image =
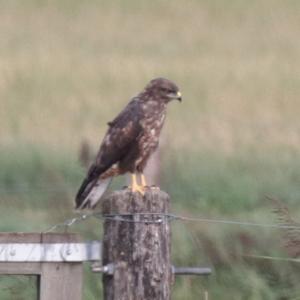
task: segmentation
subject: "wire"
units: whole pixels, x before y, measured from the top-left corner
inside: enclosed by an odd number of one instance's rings
[[[52,232],[57,229],[61,227],[65,227],[65,231],[66,230],[70,227],[76,223],[83,221],[95,215],[93,214],[83,214],[76,218],[67,219],[67,220],[61,223],[56,223],[58,224],[53,225],[42,232],[43,233],[47,233]]]
[[[199,222],[220,224],[235,225],[243,226],[262,227],[268,228],[287,229],[300,229],[300,225],[284,224],[275,224],[259,223],[244,221],[229,220],[215,219],[200,217],[191,217],[181,216],[173,214],[167,214],[157,213],[156,216],[163,218],[167,218],[171,221],[173,220],[177,220],[193,222]],[[143,220],[133,220],[128,218],[138,214],[118,214],[102,215],[99,213],[95,213],[90,216],[98,216],[98,218],[133,223],[161,223],[162,220],[151,221]],[[9,190],[2,189],[3,186],[0,185],[0,192],[9,193],[20,193],[31,190],[31,188],[25,185],[19,184],[16,186],[12,186],[15,188],[20,187],[17,189]],[[46,192],[50,192],[60,190],[66,190],[66,187],[58,187],[52,188],[40,185],[36,187]],[[155,213],[140,213],[140,215],[146,216],[149,215],[155,215]],[[68,226],[65,222],[60,224],[54,225],[59,227]],[[76,222],[80,220],[75,218]],[[87,214],[83,216],[88,216]],[[81,217],[78,218],[81,219]]]
[[[218,224],[237,225],[244,226],[263,227],[267,228],[288,229],[299,229],[300,231],[300,226],[287,224],[275,224],[261,223],[249,222],[230,220],[215,219],[205,218],[201,218],[178,216],[176,216],[176,218],[183,221],[200,222],[214,223]]]
[[[157,213],[144,213],[108,214],[104,214],[97,212],[89,214],[83,214],[76,218],[72,218],[65,221],[52,226],[44,231],[44,233],[53,231],[60,227],[64,227],[68,228],[74,224],[85,220],[88,218],[94,217],[98,219],[114,221],[122,222],[135,223],[156,223],[160,224],[164,221],[173,221],[175,220],[191,222],[201,222],[218,224],[235,225],[242,226],[259,227],[279,229],[295,229],[300,230],[300,226],[288,224],[277,224],[259,223],[238,221],[232,220],[214,219],[198,217],[191,217],[181,216],[173,214]]]
[[[174,214],[154,213],[137,213],[129,214],[131,213],[121,214],[104,214],[97,212],[93,213],[85,214],[79,216],[75,218],[71,218],[61,223],[56,224],[43,231],[43,233],[47,233],[52,232],[57,229],[61,227],[65,227],[65,230],[77,223],[84,221],[92,217],[103,220],[108,220],[113,221],[135,223],[161,223],[164,221],[171,221],[176,220],[192,222],[206,222],[218,224],[237,225],[246,226],[265,227],[269,228],[290,229],[296,229],[300,230],[300,226],[271,224],[261,223],[245,222],[229,220],[225,220],[204,218],[200,218],[180,216]],[[283,257],[278,257],[258,255],[241,255],[244,257],[277,261],[282,261],[289,262],[300,263],[300,259],[287,258]],[[146,218],[144,221],[141,217]]]
[[[293,262],[300,263],[300,259],[294,258],[278,257],[269,256],[255,255],[241,255],[244,257],[259,259],[272,260],[280,261]]]
[[[193,222],[202,222],[220,224],[235,225],[246,226],[263,227],[267,228],[290,229],[299,229],[300,231],[300,226],[288,224],[275,224],[261,223],[247,222],[231,220],[214,219],[198,217],[199,218],[181,216],[173,214],[155,213],[137,213],[133,214],[94,214],[99,218],[108,219],[117,221],[130,222],[137,222],[137,223],[141,222],[140,220],[136,221],[128,218],[129,217],[138,216],[136,215],[143,216],[158,216],[162,218],[166,218],[171,221],[173,220],[177,220]],[[145,220],[144,222],[150,222]]]
[[[175,219],[176,217],[175,215],[160,213],[136,213],[132,214],[128,213],[124,214],[107,214],[95,213],[94,216],[99,219],[109,220],[116,221],[132,223],[148,223],[146,224],[153,223],[161,223],[164,221],[171,221]],[[141,217],[143,217],[142,221]]]
[[[261,223],[245,222],[204,218],[200,218],[180,216],[174,214],[154,213],[140,213],[128,214],[130,213],[122,214],[103,214],[98,212],[94,212],[96,213],[84,214],[79,216],[75,218],[71,218],[61,223],[56,224],[43,231],[43,233],[47,233],[52,232],[57,229],[61,227],[65,227],[65,230],[77,223],[84,221],[92,217],[103,220],[134,223],[161,223],[165,220],[166,221],[170,221],[177,220],[193,222],[206,222],[219,224],[238,225],[247,226],[266,227],[270,228],[291,229],[299,229],[300,231],[300,226],[288,225],[282,225]],[[278,257],[258,255],[253,255],[241,255],[244,257],[277,261],[300,263],[300,259],[287,258],[283,257]],[[145,220],[141,220],[141,217],[145,218],[149,218]]]

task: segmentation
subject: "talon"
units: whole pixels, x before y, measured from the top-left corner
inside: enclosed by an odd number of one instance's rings
[[[132,186],[130,187],[133,193],[134,192],[138,192],[142,195],[146,194],[145,193],[145,189],[144,186],[138,184],[136,179],[136,175],[134,174],[132,174]]]
[[[143,187],[144,187],[148,186],[146,180],[145,175],[143,174],[141,174],[141,182]]]
[[[132,187],[132,192],[138,192],[142,195],[144,196],[145,192],[145,191],[144,187],[138,185],[134,187]]]

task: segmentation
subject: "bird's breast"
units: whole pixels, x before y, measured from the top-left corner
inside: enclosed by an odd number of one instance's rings
[[[146,152],[150,152],[157,147],[159,140],[160,133],[164,122],[165,117],[165,113],[161,115],[157,116],[152,116],[144,119],[143,123],[142,124],[143,129],[143,133],[141,136],[139,145],[142,150]]]
[[[142,171],[144,167],[149,158],[158,146],[160,133],[165,119],[165,111],[160,111],[147,116],[147,115],[142,119],[140,123],[142,127],[142,133],[139,138],[138,144],[139,154],[135,162],[135,168]]]
[[[146,118],[142,121],[141,125],[143,129],[143,135],[148,136],[153,138],[159,135],[164,123],[165,115],[166,114],[164,114],[157,116],[153,116]]]

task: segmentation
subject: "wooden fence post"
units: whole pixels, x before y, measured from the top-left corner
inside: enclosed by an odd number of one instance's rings
[[[169,196],[165,193],[156,188],[146,190],[144,197],[138,193],[133,193],[128,189],[112,193],[103,203],[103,214],[107,216],[104,225],[103,250],[103,265],[113,265],[113,275],[103,274],[104,296],[104,300],[170,300],[170,287],[173,280],[172,269],[170,259],[170,230],[168,218],[162,215],[169,213]]]
[[[83,266],[81,262],[63,263],[54,263],[48,262],[41,265],[40,287],[39,285],[40,295],[40,300],[62,300],[69,299],[76,300],[74,299],[82,300],[83,276]],[[79,242],[80,238],[74,234],[62,234],[64,235],[56,234],[46,234],[42,236],[42,243],[50,243],[65,242],[69,243],[74,242]]]

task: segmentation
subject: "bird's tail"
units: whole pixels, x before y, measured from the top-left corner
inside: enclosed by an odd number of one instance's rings
[[[94,208],[105,192],[109,186],[111,182],[113,177],[109,177],[104,179],[95,178],[92,182],[87,179],[83,182],[76,196],[75,203],[76,201],[76,209]]]

